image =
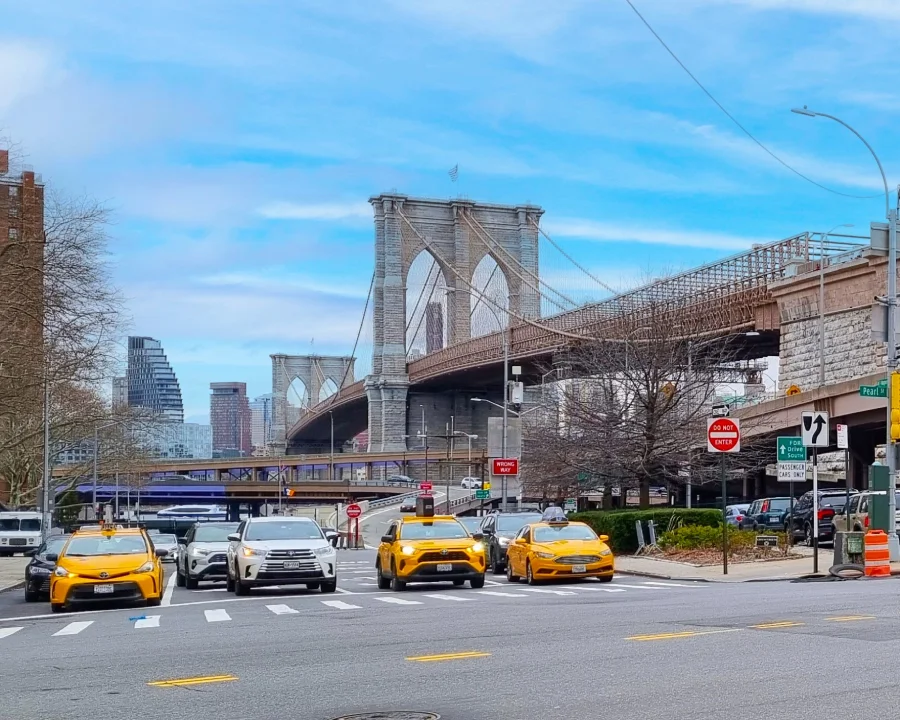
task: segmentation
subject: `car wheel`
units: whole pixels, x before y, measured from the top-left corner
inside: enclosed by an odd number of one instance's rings
[[[315,582],[317,583],[307,583],[305,587],[309,590],[318,590],[320,587],[320,583]]]
[[[157,607],[161,605],[161,597],[157,597],[155,598],[151,598],[146,600],[146,607]]]
[[[519,576],[515,575],[513,572],[511,564],[508,559],[506,569],[506,578],[508,582],[513,583],[518,583],[520,579]]]
[[[40,597],[39,593],[33,590],[26,586],[25,591],[25,601],[28,603],[35,602],[39,601]]]
[[[337,586],[337,578],[331,581],[321,583],[321,593],[332,593],[336,592]]]
[[[51,611],[54,613],[60,613],[65,611],[65,605],[57,603],[51,603]]]
[[[181,571],[180,566],[176,565],[176,587],[185,587],[185,577]]]
[[[807,547],[813,547],[814,543],[813,538],[813,533],[811,525],[807,523],[804,528],[804,542]]]
[[[226,577],[226,592],[234,592],[234,588],[235,584],[230,571],[228,571]]]
[[[186,588],[192,590],[197,589],[199,582],[196,578],[194,578],[188,574],[184,576],[184,583]]]
[[[534,576],[530,562],[526,562],[526,580],[527,584],[532,585],[536,585],[537,581]]]
[[[464,585],[465,581],[460,579],[457,579],[452,581],[453,585],[457,587]]]
[[[240,596],[245,596],[249,594],[250,587],[244,583],[239,577],[235,579],[235,595]]]
[[[480,577],[474,578],[470,580],[470,585],[472,589],[480,589],[484,587],[485,583],[485,576],[481,575]]]
[[[398,578],[396,570],[396,566],[392,563],[392,575],[391,582],[390,586],[392,590],[397,591],[402,591],[406,589],[406,583]]]
[[[613,577],[614,576],[611,575],[607,576],[602,576],[597,579],[600,580],[598,581],[607,583],[612,581]]]
[[[383,575],[380,563],[378,563],[376,567],[377,586],[379,590],[385,590],[389,589],[391,584],[389,579]]]
[[[497,560],[492,549],[491,552],[491,569],[493,574],[498,575],[503,574],[504,568]]]

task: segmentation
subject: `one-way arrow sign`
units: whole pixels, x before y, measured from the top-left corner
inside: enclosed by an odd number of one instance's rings
[[[804,447],[829,447],[829,417],[827,412],[821,411],[815,411],[811,412],[803,412],[801,416],[801,435]]]

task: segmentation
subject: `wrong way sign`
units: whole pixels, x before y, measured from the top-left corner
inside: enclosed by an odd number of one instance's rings
[[[740,452],[740,425],[739,420],[725,417],[718,418],[708,418],[707,438],[708,442],[708,452],[725,453]]]

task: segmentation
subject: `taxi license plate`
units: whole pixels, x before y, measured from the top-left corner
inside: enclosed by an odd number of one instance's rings
[[[577,574],[586,573],[586,566],[584,565],[573,565],[572,568],[572,572]]]
[[[284,569],[299,569],[300,565],[300,561],[284,561]]]
[[[437,564],[437,572],[451,572],[453,568],[453,565],[449,563],[445,564]]]
[[[103,584],[99,585],[94,585],[94,594],[112,594],[114,591],[114,586],[111,584]]]

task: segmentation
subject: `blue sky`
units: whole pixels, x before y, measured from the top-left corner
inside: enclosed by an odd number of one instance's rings
[[[411,195],[541,204],[547,230],[596,274],[616,287],[728,255],[759,242],[852,222],[861,233],[883,214],[883,199],[853,200],[821,191],[783,169],[737,130],[674,63],[622,0],[346,0],[342,2],[118,0],[88,2],[0,0],[0,133],[20,143],[33,167],[59,188],[104,200],[116,213],[111,232],[116,277],[128,296],[132,331],[161,339],[181,381],[188,419],[206,419],[210,381],[245,380],[254,396],[271,389],[270,353],[350,353],[374,262],[368,196],[393,189]],[[635,0],[636,5],[687,65],[740,121],[786,160],[821,183],[858,195],[878,194],[882,184],[872,160],[854,137],[831,122],[794,116],[788,109],[801,104],[840,116],[863,132],[880,153],[891,183],[897,181],[899,104],[893,48],[900,25],[900,2],[887,0]],[[550,257],[543,269],[565,291],[578,282]],[[451,184],[446,171],[459,164],[459,183]]]

